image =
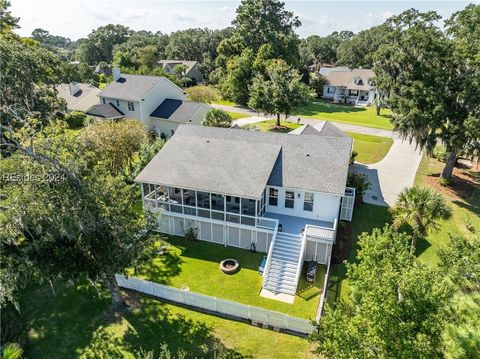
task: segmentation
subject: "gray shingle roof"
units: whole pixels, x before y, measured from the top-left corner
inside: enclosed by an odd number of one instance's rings
[[[314,125],[307,124],[292,131],[288,134],[303,135],[315,135],[319,136],[342,137],[349,137],[337,127],[331,123],[326,121],[316,121],[319,122]]]
[[[332,71],[324,75],[326,79],[326,85],[335,86],[342,86],[348,89],[365,90],[369,90],[375,87],[368,84],[370,78],[374,78],[374,72],[370,69],[354,69],[350,71]],[[360,83],[356,84],[354,82],[355,77],[360,79]]]
[[[98,88],[86,83],[77,83],[78,87],[80,91],[73,95],[70,94],[70,84],[60,84],[56,86],[58,93],[58,97],[65,99],[67,106],[68,110],[76,110],[85,112],[87,110],[93,105],[99,102],[98,94],[101,92]]]
[[[164,60],[161,60],[157,62],[163,67],[168,64],[172,70],[176,65],[183,64],[187,66],[186,72],[186,76],[188,76],[188,74],[198,62],[197,61],[181,60],[175,60],[168,59]]]
[[[352,144],[352,139],[345,137],[337,137],[310,135],[295,136],[283,134],[190,125],[180,125],[173,136],[162,149],[142,171],[136,179],[137,182],[151,183],[253,198],[260,198],[267,183],[288,188],[328,193],[344,195]]]
[[[166,99],[149,115],[152,117],[165,119],[176,122],[181,123],[186,123],[190,122],[195,113],[202,107],[205,106],[204,104],[195,102],[184,101],[173,99]]]
[[[98,104],[93,106],[85,112],[87,113],[86,114],[93,116],[98,117],[109,119],[116,119],[123,118],[124,116],[123,112],[122,112],[112,104]]]
[[[117,81],[113,81],[106,86],[100,93],[99,96],[130,101],[141,101],[156,85],[162,81],[170,81],[164,77],[156,76],[135,75],[127,74],[121,74],[121,78]],[[183,91],[183,90],[178,87],[179,91]],[[171,83],[173,86],[177,86],[175,84]]]

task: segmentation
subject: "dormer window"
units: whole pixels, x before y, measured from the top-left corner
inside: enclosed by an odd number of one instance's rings
[[[370,77],[368,80],[368,85],[370,86],[374,86],[374,83],[372,79]]]
[[[357,85],[361,82],[361,78],[360,77],[356,77],[352,80],[355,82],[353,83]]]

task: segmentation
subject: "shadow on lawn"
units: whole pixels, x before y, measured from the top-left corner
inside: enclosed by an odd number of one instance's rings
[[[173,356],[180,350],[185,351],[188,357],[213,357],[221,353],[230,358],[243,358],[240,354],[225,347],[215,335],[213,329],[200,320],[193,320],[171,312],[166,304],[136,294],[124,293],[130,308],[120,314],[113,316],[109,314],[110,298],[104,291],[98,291],[86,282],[68,286],[58,283],[55,286],[56,295],[54,295],[48,286],[29,290],[22,306],[22,315],[29,333],[26,348],[26,355],[30,358],[76,358],[80,356],[88,358],[124,358],[127,352],[136,357],[140,356],[139,351],[154,351],[157,358],[162,343],[166,343]]]

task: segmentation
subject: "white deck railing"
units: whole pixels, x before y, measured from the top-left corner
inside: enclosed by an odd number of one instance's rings
[[[303,231],[305,232],[301,235],[302,239],[302,242],[299,259],[298,261],[297,268],[296,276],[294,284],[295,291],[296,291],[302,271],[303,266],[304,262],[306,243],[307,242],[306,237],[306,231]]]
[[[275,227],[273,232],[272,239],[267,255],[267,259],[265,265],[263,275],[262,287],[266,286],[265,285],[265,282],[268,275],[271,259],[275,241],[276,239],[278,228],[278,220],[275,221],[277,221],[277,225]]]
[[[337,219],[335,219],[332,227],[319,226],[311,225],[305,225],[305,235],[310,239],[314,240],[318,240],[329,243],[334,243],[336,234],[337,224]]]
[[[305,335],[312,333],[315,328],[313,322],[309,320],[301,318],[289,316],[288,314],[272,311],[257,307],[192,292],[186,291],[176,288],[132,277],[127,278],[123,275],[117,274],[116,276],[117,282],[120,287],[132,290],[176,303],[240,319],[247,320],[272,327],[286,330]],[[256,296],[256,293],[251,294]]]

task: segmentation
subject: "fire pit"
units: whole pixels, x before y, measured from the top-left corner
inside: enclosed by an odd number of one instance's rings
[[[232,274],[236,272],[239,268],[239,264],[237,260],[233,259],[226,259],[221,261],[219,266],[222,271],[227,274]]]

